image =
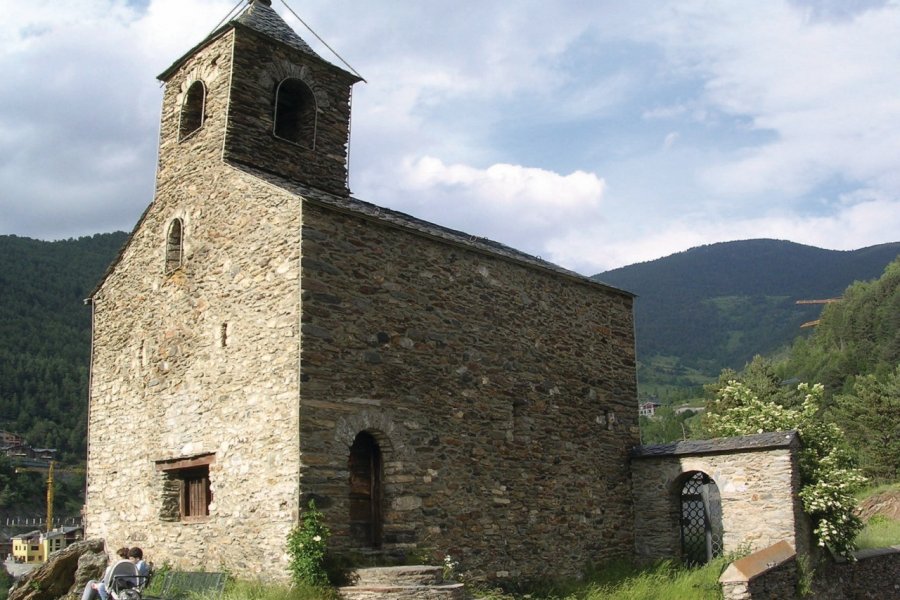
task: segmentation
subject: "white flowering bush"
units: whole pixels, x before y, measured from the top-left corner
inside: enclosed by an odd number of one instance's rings
[[[855,548],[854,540],[863,524],[854,513],[855,501],[853,494],[866,481],[855,465],[841,430],[836,424],[824,421],[821,416],[822,385],[800,384],[797,389],[803,398],[798,408],[786,408],[776,403],[763,401],[741,382],[730,381],[717,395],[706,418],[707,429],[715,436],[736,436],[767,432],[796,430],[802,442],[799,459],[801,479],[800,497],[805,511],[812,521],[814,534],[819,546],[827,547],[837,554],[847,557]]]
[[[289,533],[287,541],[287,551],[290,557],[289,568],[293,582],[297,585],[321,587],[329,585],[329,581],[325,566],[327,542],[330,532],[323,520],[323,515],[316,507],[314,501],[310,500],[307,509],[303,511],[299,525]]]
[[[459,563],[453,559],[451,555],[447,554],[444,558],[442,565],[442,573],[444,581],[453,581],[458,577],[457,572],[459,567]]]

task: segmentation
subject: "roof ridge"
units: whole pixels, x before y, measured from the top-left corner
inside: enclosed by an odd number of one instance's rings
[[[270,0],[250,0],[244,10],[234,18],[230,20],[228,24],[237,23],[283,43],[319,59],[325,60],[315,52],[310,45],[297,34],[281,17],[272,7]]]

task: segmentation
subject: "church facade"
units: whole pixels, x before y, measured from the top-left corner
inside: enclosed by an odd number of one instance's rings
[[[586,563],[633,553],[635,542],[629,451],[639,443],[632,296],[513,249],[352,198],[346,185],[351,86],[360,78],[320,59],[263,0],[256,0],[166,70],[155,197],[92,297],[93,324],[88,445],[87,534],[113,545],[139,545],[157,562],[181,568],[229,569],[246,576],[286,577],[284,540],[311,499],[324,512],[334,552],[451,556],[466,570],[486,578],[533,578],[577,572]]]

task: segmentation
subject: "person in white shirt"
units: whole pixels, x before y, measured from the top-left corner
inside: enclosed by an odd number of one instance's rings
[[[116,563],[120,561],[129,559],[129,548],[124,547],[117,550],[118,561],[109,564],[104,573],[103,577],[99,580],[91,580],[87,582],[82,596],[82,600],[93,600],[93,598],[98,597],[102,600],[108,600],[109,593],[107,587],[107,582]]]

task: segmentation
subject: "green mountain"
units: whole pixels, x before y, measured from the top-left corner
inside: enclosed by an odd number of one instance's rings
[[[0,236],[0,254],[5,258],[0,264],[0,428],[20,434],[34,447],[59,449],[63,459],[82,461],[86,451],[86,405],[90,340],[90,309],[82,302],[91,292],[126,240],[127,234],[120,232],[51,242],[13,236]]]
[[[639,378],[642,394],[660,394],[674,387],[686,388],[712,380],[724,368],[741,369],[755,354],[774,354],[785,348],[810,329],[801,329],[801,324],[818,319],[823,305],[797,305],[798,300],[815,300],[839,297],[853,281],[877,279],[889,263],[900,254],[900,242],[847,251],[826,250],[785,241],[761,239],[720,243],[695,248],[663,258],[601,273],[592,278],[637,294],[635,309]]]

